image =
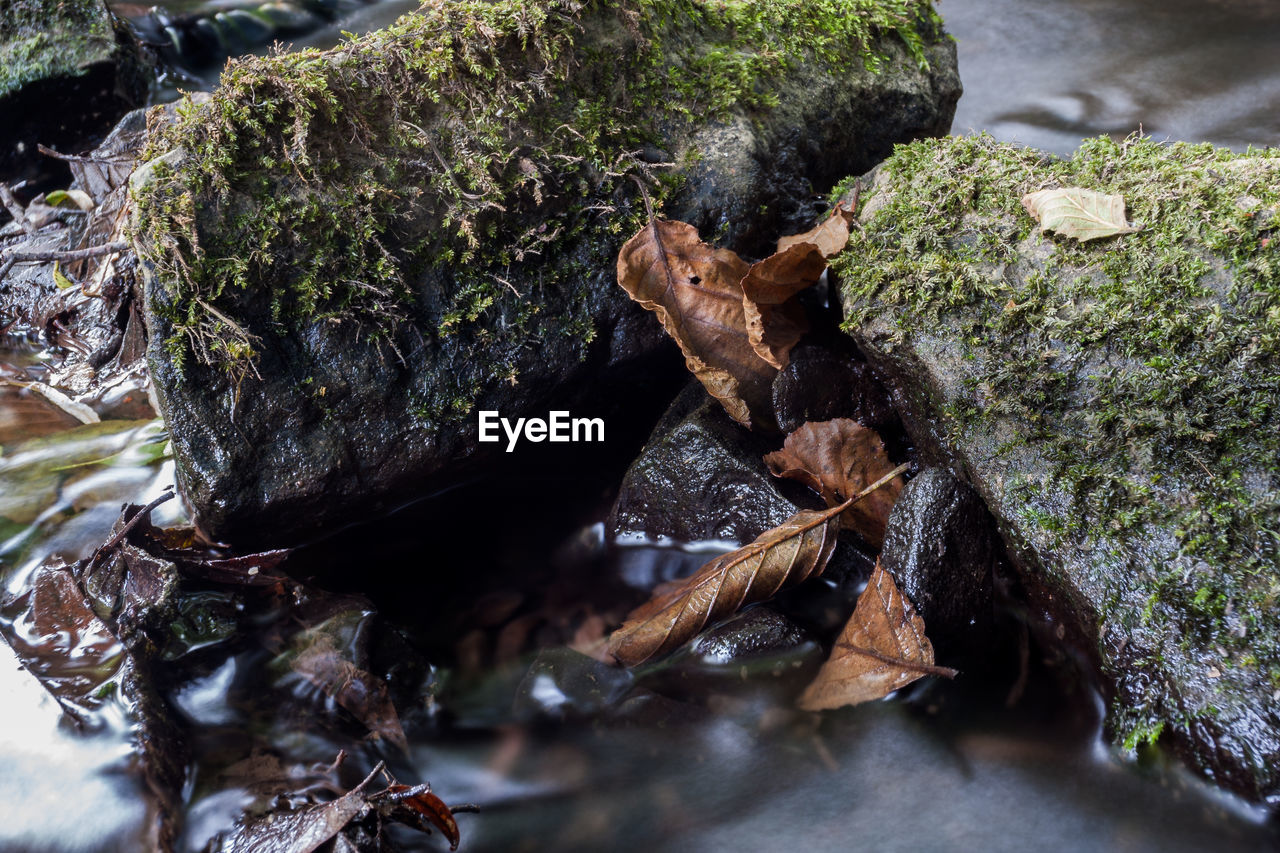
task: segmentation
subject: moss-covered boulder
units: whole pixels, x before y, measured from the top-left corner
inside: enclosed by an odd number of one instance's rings
[[[134,180],[136,243],[149,271],[146,292],[152,374],[173,441],[182,486],[204,526],[215,536],[257,541],[298,538],[442,486],[479,463],[476,410],[495,410],[511,420],[565,407],[585,416],[636,396],[654,372],[654,355],[674,356],[653,320],[629,302],[613,278],[617,250],[646,220],[644,191],[656,211],[696,223],[707,237],[746,252],[759,252],[785,228],[807,224],[813,192],[886,156],[896,141],[946,132],[959,91],[952,46],[926,0],[851,0],[813,5],[773,2],[502,0],[495,2],[432,2],[388,28],[322,53],[311,51],[245,61],[231,68],[209,102],[191,107]]]
[[[1160,739],[1218,782],[1257,800],[1280,803],[1280,317],[1280,162],[1275,151],[1240,155],[1205,145],[1162,145],[1137,138],[1088,141],[1069,162],[986,138],[934,140],[901,147],[879,173],[863,214],[864,228],[838,263],[848,329],[892,386],[900,410],[920,448],[976,485],[992,511],[1040,611],[1099,666],[1111,691],[1109,731],[1127,746]],[[1030,191],[1072,185],[1124,196],[1137,232],[1083,243],[1041,233],[1019,202]]]
[[[0,181],[11,182],[24,179],[37,182],[48,177],[49,168],[66,168],[38,153],[38,143],[76,154],[92,147],[105,136],[119,118],[145,100],[149,76],[136,43],[125,25],[112,15],[103,0],[0,0],[0,115],[13,118],[0,125]]]

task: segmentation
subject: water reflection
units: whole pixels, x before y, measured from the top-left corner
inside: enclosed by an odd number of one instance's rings
[[[958,45],[961,77],[965,88],[952,129],[958,133],[985,129],[1000,139],[1016,141],[1062,154],[1070,153],[1084,137],[1106,134],[1122,136],[1140,128],[1157,138],[1210,142],[1239,149],[1280,144],[1280,5],[1266,0],[984,0],[947,0],[939,7]]]

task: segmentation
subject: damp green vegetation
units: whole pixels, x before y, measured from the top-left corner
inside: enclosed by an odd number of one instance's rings
[[[1277,604],[1280,592],[1280,243],[1280,151],[1236,153],[1206,145],[1162,144],[1136,135],[1122,141],[1090,139],[1070,161],[982,137],[923,141],[899,148],[885,167],[891,191],[871,203],[883,203],[834,266],[843,282],[848,330],[886,313],[901,334],[945,328],[955,338],[960,362],[977,362],[965,394],[942,407],[947,431],[996,435],[995,456],[1016,461],[1029,446],[1050,463],[1044,478],[1005,485],[1027,507],[1024,521],[1041,531],[1051,554],[1082,550],[1102,558],[1091,583],[1107,591],[1098,627],[1120,623],[1207,653],[1223,671],[1252,672],[1247,680],[1278,681],[1280,658]],[[1136,233],[1086,243],[1040,234],[1019,201],[1029,191],[1070,185],[1123,195]]]
[[[629,237],[646,217],[634,177],[643,181],[658,208],[678,183],[679,173],[642,154],[713,117],[764,112],[774,105],[771,82],[799,62],[821,61],[838,69],[881,62],[876,39],[899,38],[920,63],[937,20],[927,0],[828,0],[819,3],[632,0],[623,3],[499,0],[492,2],[430,2],[390,27],[323,52],[310,50],[233,62],[209,101],[183,105],[178,122],[153,139],[149,155],[179,154],[153,165],[148,182],[135,190],[137,243],[170,296],[162,311],[174,330],[166,346],[180,369],[193,361],[242,374],[252,369],[263,338],[323,322],[355,323],[364,337],[388,344],[388,357],[404,357],[395,334],[409,319],[421,334],[464,340],[492,378],[515,381],[512,351],[547,334],[593,337],[583,270],[612,269],[611,246],[594,251],[573,244],[582,232]],[[469,379],[456,389],[433,389],[419,402],[426,417],[465,413],[478,389]],[[515,283],[574,292],[570,308],[558,317],[535,316],[537,301]],[[681,163],[695,162],[697,151],[674,152]]]
[[[0,98],[31,82],[59,75],[81,73],[87,64],[107,58],[114,52],[116,36],[111,18],[101,0],[0,0]]]

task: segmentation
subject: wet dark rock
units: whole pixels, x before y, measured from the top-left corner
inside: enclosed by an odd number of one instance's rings
[[[834,264],[855,341],[887,383],[921,456],[949,468],[979,493],[995,518],[1037,622],[1052,626],[1058,642],[1098,670],[1109,690],[1108,731],[1128,747],[1159,740],[1220,785],[1257,800],[1280,806],[1280,632],[1274,610],[1279,577],[1277,459],[1280,454],[1280,385],[1277,350],[1275,249],[1280,160],[1258,154],[1237,155],[1209,146],[1159,145],[1147,139],[1090,139],[1070,161],[985,139],[950,139],[901,147],[880,172],[848,251]],[[1026,192],[1050,186],[1082,186],[1124,196],[1137,233],[1083,243],[1039,232],[1018,202]]]
[[[772,390],[774,410],[780,429],[788,434],[807,422],[849,418],[877,431],[896,422],[897,417],[889,397],[865,361],[819,346],[801,346],[792,351],[790,362],[775,377]]]
[[[711,695],[766,692],[789,698],[799,692],[813,677],[825,657],[823,647],[810,632],[770,605],[760,605],[743,611],[704,632],[649,670],[640,672],[639,680],[642,685],[676,698],[704,701]]]
[[[514,702],[514,713],[518,719],[560,721],[573,717],[591,716],[615,704],[632,688],[634,680],[631,670],[607,664],[567,648],[543,649],[534,660],[519,687]]]
[[[126,26],[111,13],[103,0],[7,0],[0,18],[0,115],[20,119],[5,121],[0,129],[0,183],[28,182],[28,199],[38,190],[66,185],[66,165],[38,153],[40,143],[64,153],[80,154],[94,147],[126,112],[143,104],[148,90],[149,72],[137,43]],[[0,208],[0,222],[10,217]]]
[[[483,221],[499,242],[534,229],[562,235],[554,248],[518,263],[482,241],[475,263],[458,265],[398,254],[421,235],[442,233],[445,193],[406,203],[384,223],[389,251],[412,294],[407,323],[392,334],[370,335],[377,319],[273,311],[279,279],[254,279],[242,289],[218,286],[217,310],[254,336],[258,360],[246,374],[201,364],[186,347],[178,319],[195,305],[165,273],[152,274],[146,286],[152,375],[173,442],[180,483],[203,528],[220,540],[255,543],[295,541],[389,509],[495,465],[517,465],[528,448],[506,456],[503,445],[478,443],[477,411],[491,410],[513,420],[565,408],[582,417],[646,417],[680,365],[654,319],[629,301],[614,281],[616,252],[635,227],[618,228],[615,214],[643,209],[633,182],[605,178],[598,167],[625,153],[611,149],[592,156],[592,168],[545,163],[545,184],[498,197]],[[768,84],[778,106],[731,113],[722,121],[676,119],[654,127],[650,156],[669,156],[687,181],[666,203],[662,215],[691,222],[721,245],[759,256],[779,234],[808,227],[815,212],[808,200],[845,172],[868,167],[902,140],[947,131],[959,89],[952,45],[931,22],[920,22],[926,72],[897,37],[887,32],[868,45],[886,58],[873,73],[860,58],[838,72],[811,56]],[[600,109],[648,122],[608,99],[625,98],[632,80],[618,78],[637,49],[633,19],[620,19],[610,4],[586,4],[574,49],[585,52],[572,81],[545,78],[543,60],[513,38],[491,49],[527,90],[549,92],[537,109],[558,110],[589,96],[607,99]],[[229,175],[230,195],[210,191],[195,203],[199,246],[234,240],[241,211],[262,209],[257,187],[286,180],[285,173],[256,173]],[[189,161],[203,130],[193,121],[172,153],[137,176],[136,194],[152,202],[148,216],[160,218]],[[331,246],[298,227],[274,244],[245,254],[317,258],[336,254]],[[173,239],[144,215],[140,248],[158,261],[156,269],[176,269],[185,238]],[[450,120],[428,92],[422,104],[388,103],[384,113],[414,117],[443,146]],[[436,158],[415,155],[414,161],[389,164],[397,186],[432,186]],[[650,42],[671,51],[670,65],[688,48],[702,56],[723,33],[680,31],[667,42]],[[210,121],[240,109],[256,89],[222,87],[209,110]],[[372,34],[342,50],[351,63],[367,49],[381,67],[391,35]],[[328,207],[331,189],[314,183],[288,187],[298,204]],[[519,150],[536,159],[541,141],[516,123],[501,151]],[[339,169],[355,168],[368,154],[358,150],[344,163],[336,142],[325,153]],[[415,81],[358,93],[365,105],[391,90],[422,90]],[[348,65],[334,65],[334,87],[362,77]],[[803,33],[788,48],[805,54]],[[351,137],[341,124],[335,139]]]
[[[800,507],[780,491],[782,483],[770,475],[761,458],[781,443],[744,429],[730,419],[718,402],[708,396],[701,385],[693,380],[684,389],[657,424],[647,444],[625,476],[607,525],[613,535],[639,533],[651,538],[663,537],[683,542],[722,540],[744,544],[790,517]]]
[[[994,522],[978,494],[945,468],[932,468],[922,471],[906,485],[891,514],[880,561],[922,617],[940,663],[944,665],[963,656],[980,657],[994,646],[993,576],[1005,550]]]

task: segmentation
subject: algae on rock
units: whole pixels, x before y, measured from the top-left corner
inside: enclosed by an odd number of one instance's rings
[[[1252,798],[1280,804],[1280,463],[1280,179],[1280,160],[1273,151],[1238,154],[1206,145],[1161,145],[1138,135],[1123,141],[1089,140],[1070,161],[982,137],[924,141],[899,148],[878,174],[863,214],[865,227],[833,266],[841,279],[847,329],[890,383],[908,429],[921,446],[975,485],[989,505],[1037,603],[1056,618],[1067,619],[1113,689],[1109,726],[1116,739],[1131,745],[1164,734],[1196,767]],[[1039,233],[1019,203],[1026,192],[1067,185],[1123,194],[1138,232],[1083,244]]]
[[[959,89],[953,50],[927,0],[846,0],[814,6],[779,2],[711,3],[695,0],[434,2],[389,27],[325,52],[306,51],[234,63],[210,101],[196,105],[151,150],[156,158],[134,183],[136,243],[148,269],[147,306],[153,376],[174,439],[181,483],[206,527],[220,535],[283,539],[427,490],[478,450],[471,412],[481,407],[517,417],[575,397],[598,402],[628,395],[623,383],[646,380],[655,353],[670,353],[651,323],[619,294],[611,276],[617,248],[644,220],[636,182],[646,183],[660,208],[738,250],[760,249],[782,229],[812,213],[805,198],[850,170],[869,167],[899,141],[947,131]]]

